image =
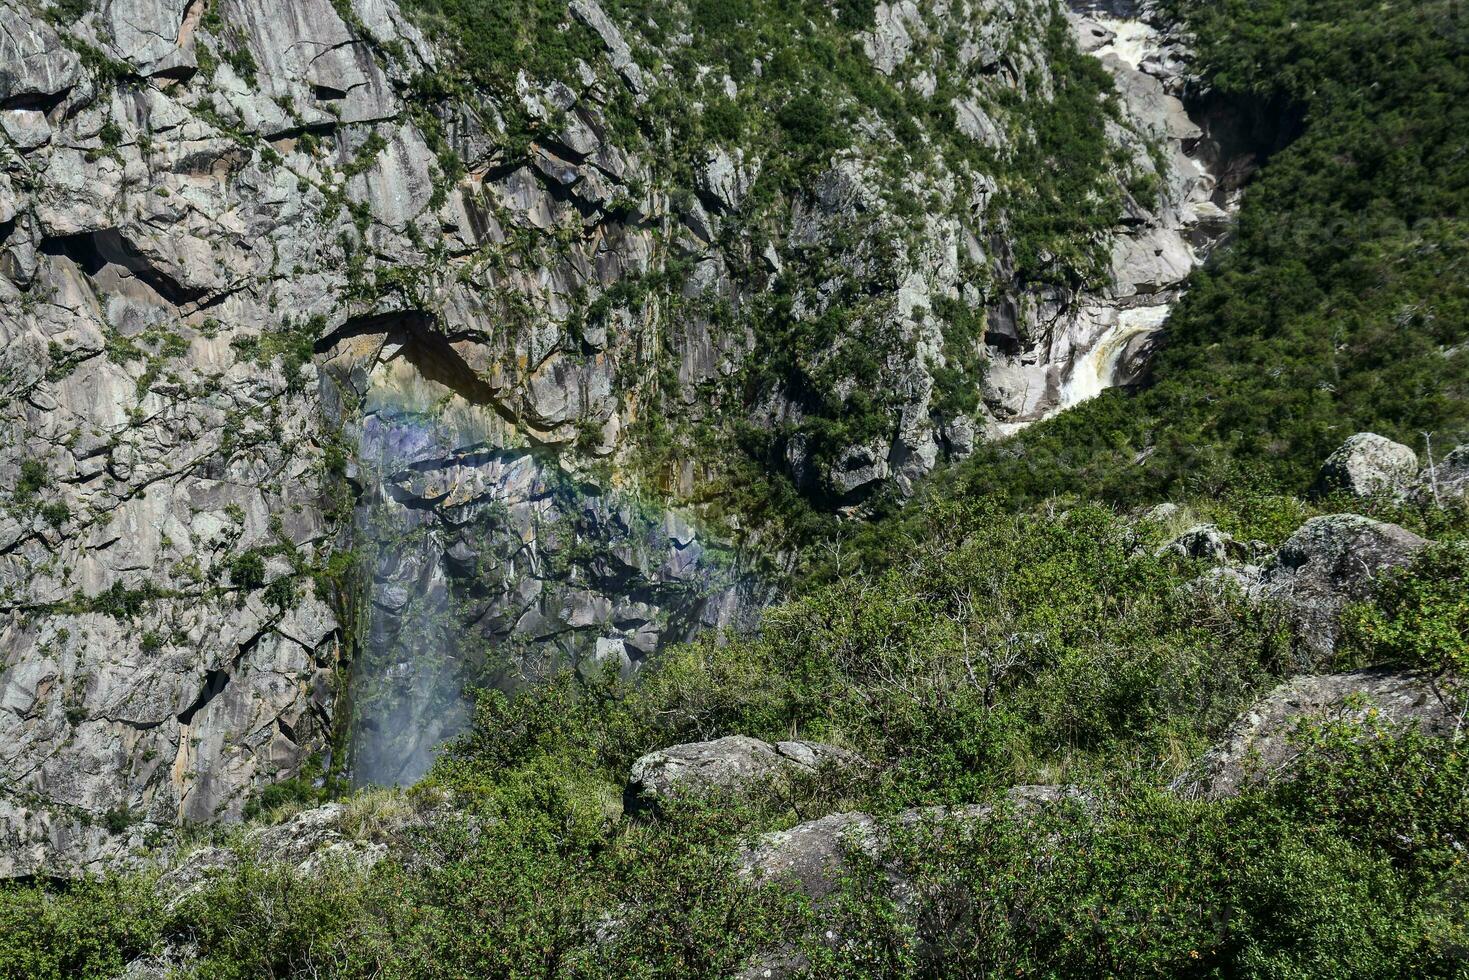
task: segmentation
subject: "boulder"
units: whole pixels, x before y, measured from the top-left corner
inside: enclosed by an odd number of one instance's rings
[[[1335,514],[1310,519],[1295,532],[1263,567],[1252,591],[1254,597],[1281,603],[1289,612],[1306,647],[1322,659],[1335,649],[1339,614],[1348,603],[1367,599],[1384,573],[1407,564],[1430,542],[1400,527],[1353,514]]]
[[[1242,557],[1244,549],[1230,535],[1211,524],[1200,524],[1186,530],[1158,549],[1157,556],[1173,554],[1192,559],[1203,559],[1221,563],[1235,557]]]
[[[1469,503],[1469,445],[1463,445],[1455,449],[1441,459],[1424,468],[1408,491],[1413,499],[1423,503],[1435,503],[1443,507],[1459,504]]]
[[[1171,502],[1162,502],[1151,507],[1141,515],[1141,520],[1156,524],[1165,524],[1175,519],[1183,511],[1180,506]]]
[[[762,836],[740,854],[736,868],[740,875],[801,893],[819,909],[836,893],[847,870],[849,856],[859,852],[873,858],[879,857],[890,833],[928,826],[942,828],[945,833],[978,825],[995,814],[995,804],[974,804],[962,806],[913,808],[883,819],[861,812],[837,813]],[[1025,785],[1010,788],[1004,797],[1011,812],[1022,813],[1068,801],[1084,801],[1084,797],[1072,787]],[[743,978],[774,978],[804,975],[809,965],[800,953],[788,948],[768,950],[756,956],[739,975]],[[914,913],[912,885],[897,867],[884,862],[887,885],[902,912]],[[830,928],[822,930],[826,942],[839,942],[841,937]]]
[[[885,821],[860,811],[833,814],[783,830],[762,835],[753,845],[742,852],[739,863],[739,873],[784,884],[817,901],[830,895],[840,882],[846,856],[855,848],[874,855],[880,849]],[[901,811],[887,822],[892,827],[911,828],[927,823],[954,822],[960,825],[988,818],[996,810],[993,804],[973,804],[955,807],[923,807]],[[1008,789],[1005,800],[1019,811],[1081,797],[1069,787],[1021,785]]]
[[[1299,753],[1290,736],[1300,719],[1360,721],[1370,717],[1389,726],[1416,723],[1421,731],[1437,735],[1449,734],[1463,727],[1462,709],[1442,683],[1422,674],[1370,668],[1346,673],[1297,677],[1281,685],[1238,718],[1226,738],[1204,755],[1195,767],[1172,785],[1174,790],[1192,798],[1217,799],[1235,796],[1247,788],[1279,779],[1291,768]]]
[[[798,741],[767,742],[746,736],[728,736],[717,740],[677,745],[644,755],[634,763],[625,792],[625,805],[630,813],[685,794],[693,796],[733,792],[759,783],[834,770],[851,774],[867,767],[865,761],[851,752],[821,743]]]
[[[1314,493],[1322,496],[1338,491],[1365,498],[1381,493],[1397,493],[1405,489],[1418,474],[1418,461],[1413,449],[1374,433],[1364,432],[1353,435],[1325,461],[1313,489]]]

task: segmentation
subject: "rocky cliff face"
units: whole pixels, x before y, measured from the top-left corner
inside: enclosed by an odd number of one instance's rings
[[[558,72],[512,73],[492,84],[459,70],[460,55],[385,0],[109,0],[68,4],[0,0],[0,486],[0,876],[71,871],[146,850],[180,822],[236,819],[261,786],[305,772],[314,756],[352,746],[359,777],[392,781],[416,776],[455,721],[465,683],[501,684],[560,663],[632,673],[662,645],[701,629],[745,622],[765,591],[731,541],[761,539],[762,525],[725,503],[750,467],[776,475],[821,508],[852,510],[883,489],[904,492],[947,457],[1131,376],[1180,281],[1216,237],[1228,198],[1220,154],[1182,108],[1180,72],[1155,30],[1115,19],[1076,19],[1081,44],[1102,59],[1122,98],[1098,102],[1065,58],[1076,56],[1063,12],[1029,2],[880,4],[866,23],[822,25],[848,41],[884,107],[833,94],[845,126],[812,122],[822,101],[760,102],[789,68],[778,52],[698,65],[700,26],[679,2],[645,25],[583,0],[554,13],[573,53]],[[1086,221],[1064,234],[1034,232],[1056,222],[1044,168],[1078,168]],[[1043,138],[1072,99],[1092,107],[1094,138],[1068,160]],[[725,104],[780,124],[681,127],[672,109],[708,116]],[[346,734],[348,691],[359,723]]]
[[[986,402],[999,433],[1008,433],[1117,385],[1134,383],[1140,378],[1188,273],[1224,238],[1248,163],[1214,131],[1216,122],[1202,106],[1186,107],[1190,86],[1186,47],[1154,12],[1106,7],[1074,11],[1070,17],[1079,47],[1099,60],[1115,84],[1123,105],[1122,121],[1109,123],[1109,138],[1131,153],[1139,171],[1151,176],[1155,195],[1128,195],[1121,227],[1109,237],[1108,274],[1100,287],[1075,293],[1053,290],[1023,292],[1013,305],[1001,305],[990,312],[995,338],[1011,332],[1009,344],[995,343],[986,383]]]

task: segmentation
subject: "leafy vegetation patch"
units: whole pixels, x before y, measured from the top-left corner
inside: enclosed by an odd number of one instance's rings
[[[930,534],[890,573],[853,572],[771,613],[760,637],[683,647],[634,686],[557,675],[511,699],[495,691],[481,696],[473,725],[420,786],[395,797],[374,790],[349,799],[345,831],[390,844],[390,855],[367,872],[347,861],[305,875],[252,856],[168,908],[147,876],[0,887],[0,977],[112,977],[130,959],[168,946],[197,949],[199,977],[729,976],[762,951],[800,950],[810,976],[1191,974],[1204,976],[1455,975],[1465,940],[1463,847],[1469,839],[1469,767],[1462,743],[1367,722],[1331,722],[1299,729],[1297,777],[1215,803],[1189,802],[1162,790],[1276,676],[1290,641],[1267,609],[1179,589],[1200,564],[1153,554],[1164,527],[1127,523],[1096,507],[1016,516],[980,503],[931,512]],[[734,733],[827,740],[861,751],[876,767],[859,782],[818,778],[624,818],[620,796],[632,760],[658,746]],[[839,810],[891,815],[909,806],[997,800],[1004,787],[1032,781],[1082,786],[1079,802],[1030,814],[1001,807],[990,821],[892,824],[877,852],[852,852],[831,903],[815,906],[798,892],[739,873],[739,850],[756,834]],[[1433,584],[1463,572],[1448,550],[1428,553],[1379,604],[1363,608],[1363,622],[1405,622],[1423,605],[1438,609]],[[1358,632],[1347,659],[1415,663],[1391,633]],[[303,783],[259,801],[278,817],[318,797]],[[900,907],[886,887],[896,868],[918,901]]]
[[[1246,483],[1285,494],[1305,492],[1321,460],[1350,434],[1370,429],[1423,450],[1427,432],[1438,451],[1469,440],[1469,308],[1465,216],[1469,198],[1469,166],[1460,150],[1469,118],[1469,78],[1461,13],[1452,2],[1390,3],[1365,11],[1337,0],[1201,3],[1180,0],[1176,9],[1197,36],[1199,57],[1216,97],[1234,99],[1267,115],[1300,114],[1304,134],[1270,160],[1246,190],[1235,236],[1213,264],[1197,273],[1169,321],[1167,346],[1152,367],[1152,383],[1139,392],[1110,391],[1003,444],[984,447],[956,479],[984,491],[1033,500],[1061,493],[1131,505],[1187,494],[1212,495]]]

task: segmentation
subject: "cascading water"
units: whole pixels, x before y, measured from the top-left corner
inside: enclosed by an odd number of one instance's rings
[[[353,480],[359,492],[354,514],[354,549],[366,574],[366,601],[350,683],[350,770],[354,784],[403,785],[419,779],[431,766],[437,749],[466,726],[469,716],[469,691],[500,680],[489,664],[490,645],[465,627],[466,583],[452,574],[445,522],[433,502],[443,495],[414,492],[424,470],[454,459],[463,447],[495,437],[497,421],[492,413],[455,394],[455,383],[472,385],[446,351],[448,344],[428,332],[421,317],[403,316],[364,323],[360,332],[346,332],[333,347],[328,369],[352,406],[343,406],[343,428],[355,444]]]
[[[1131,380],[1124,369],[1127,353],[1139,342],[1155,336],[1162,328],[1170,312],[1170,306],[1156,305],[1123,309],[1118,312],[1116,324],[1108,329],[1091,348],[1079,356],[1061,390],[1057,410],[1075,405],[1097,396],[1106,389]]]
[[[356,513],[356,531],[369,573],[367,630],[353,675],[353,779],[357,784],[398,785],[414,782],[431,767],[435,748],[462,728],[468,714],[463,693],[469,680],[468,651],[462,649],[459,632],[454,628],[452,585],[442,566],[442,548],[431,513],[404,505],[393,492],[392,477],[406,466],[424,433],[411,417],[372,413],[365,417],[361,430],[358,455],[364,493]]]
[[[466,726],[475,688],[513,691],[525,681],[570,666],[586,676],[611,670],[629,678],[664,645],[685,640],[701,630],[746,622],[768,594],[755,580],[742,574],[731,552],[703,539],[681,515],[576,473],[552,449],[524,447],[524,436],[505,420],[494,394],[426,317],[397,315],[359,323],[333,338],[326,368],[341,393],[338,416],[355,445],[355,545],[367,573],[366,606],[351,676],[351,775],[356,784],[408,784],[426,773],[440,746]]]

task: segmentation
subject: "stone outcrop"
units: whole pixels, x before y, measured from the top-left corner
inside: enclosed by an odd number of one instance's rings
[[[119,2],[94,9],[63,36],[29,5],[5,4],[6,145],[0,159],[0,474],[9,494],[0,524],[0,875],[72,871],[136,853],[178,822],[237,819],[253,789],[295,773],[327,743],[346,633],[320,572],[340,543],[321,480],[335,436],[319,398],[310,324],[331,314],[343,277],[330,242],[352,221],[326,203],[333,193],[354,194],[333,175],[371,129],[404,113],[385,71],[327,0],[300,4],[221,3],[228,39],[201,24],[202,4]],[[392,14],[375,23],[410,54],[423,46]],[[334,138],[306,153],[297,136],[326,128]],[[249,84],[232,68],[246,65],[242,47],[256,68]],[[82,45],[99,54],[83,69]]]
[[[749,787],[825,772],[850,777],[867,768],[864,760],[850,752],[830,745],[804,741],[767,742],[746,736],[729,736],[712,741],[680,744],[641,756],[633,765],[625,792],[626,807],[631,811],[655,806],[661,801],[687,796],[704,796],[733,792]]]
[[[1340,613],[1348,603],[1368,599],[1384,574],[1409,563],[1428,541],[1398,526],[1351,514],[1335,514],[1310,519],[1282,545],[1274,557],[1263,565],[1251,592],[1257,597],[1279,603],[1289,612],[1306,647],[1324,659],[1335,647]]]
[[[1425,465],[1409,489],[1412,499],[1425,503],[1434,503],[1440,506],[1464,505],[1469,504],[1469,444],[1455,449],[1436,462]]]
[[[244,868],[289,874],[303,878],[338,873],[364,875],[392,853],[408,862],[429,860],[405,844],[416,831],[431,823],[466,820],[472,829],[474,820],[448,807],[446,800],[411,803],[401,796],[376,793],[348,804],[332,803],[294,813],[277,821],[234,833],[228,845],[210,844],[188,851],[162,863],[167,869],[152,883],[157,900],[171,913],[200,896],[214,883]],[[199,949],[188,937],[176,937],[157,952],[134,960],[122,975],[123,980],[163,980],[195,974],[199,967]]]
[[[386,855],[387,848],[384,842],[363,840],[344,832],[343,823],[349,811],[347,806],[333,803],[300,812],[278,823],[260,826],[245,832],[233,847],[205,846],[188,854],[161,876],[156,884],[156,892],[167,905],[175,906],[207,886],[211,879],[236,869],[244,859],[264,867],[287,866],[296,874],[309,875],[336,862],[361,870],[369,869]]]
[[[1319,496],[1339,491],[1356,497],[1369,497],[1379,494],[1401,494],[1417,476],[1419,469],[1418,458],[1411,448],[1369,432],[1363,432],[1352,436],[1325,461],[1313,489]]]
[[[921,825],[951,823],[957,826],[989,818],[996,810],[991,804],[975,804],[961,807],[929,807],[906,810],[884,820],[859,812],[833,814],[765,835],[742,853],[739,866],[742,873],[763,881],[779,882],[817,901],[829,896],[840,883],[846,856],[855,848],[876,855],[882,843],[884,826],[907,828]],[[1031,808],[1081,799],[1076,791],[1066,786],[1013,786],[1005,795],[1008,807],[1022,812]]]
[[[1284,683],[1242,715],[1221,742],[1208,752],[1191,771],[1174,783],[1173,790],[1195,798],[1216,799],[1237,795],[1246,788],[1286,777],[1300,749],[1291,736],[1299,722],[1344,721],[1390,727],[1413,725],[1427,735],[1450,735],[1463,730],[1467,715],[1461,692],[1455,693],[1450,682],[1415,673],[1373,668],[1338,674],[1301,676]]]

